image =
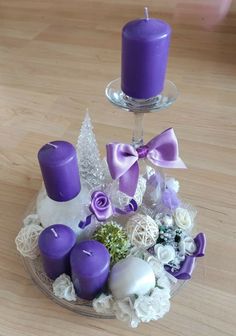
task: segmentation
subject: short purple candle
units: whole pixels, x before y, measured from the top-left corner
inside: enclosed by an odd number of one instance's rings
[[[92,239],[87,241],[83,241],[75,246],[71,252],[70,260],[71,266],[72,279],[76,292],[78,296],[84,299],[91,300],[103,289],[107,281],[109,273],[110,259],[110,255],[106,247],[101,243]]]
[[[76,151],[74,147],[71,143],[64,141],[54,141],[45,145],[39,150],[38,154],[38,158],[44,182],[47,193],[50,198],[55,201],[62,202],[71,200],[79,194],[81,188],[80,181],[79,171]]]
[[[65,273],[70,275],[70,251],[74,246],[76,242],[76,236],[72,229],[62,224],[54,224],[44,229],[40,235],[38,243],[43,263],[44,269],[46,273],[51,279],[55,279],[62,274]]]
[[[127,95],[133,98],[140,99],[148,99],[158,95],[163,91],[165,77],[168,58],[168,54],[171,32],[170,26],[164,21],[152,18],[148,18],[148,14],[146,9],[146,18],[134,20],[129,22],[123,27],[122,34],[122,59],[121,82],[122,91]]]

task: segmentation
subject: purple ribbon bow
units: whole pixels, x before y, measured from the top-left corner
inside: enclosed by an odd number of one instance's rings
[[[85,221],[81,221],[78,225],[81,229],[83,229],[88,225],[91,223],[92,216],[94,215],[97,219],[99,221],[104,221],[109,218],[113,215],[127,214],[131,212],[133,212],[137,210],[138,206],[135,200],[133,198],[128,205],[123,208],[125,209],[120,209],[112,206],[112,204],[109,198],[104,192],[100,191],[96,191],[92,193],[91,198],[91,202],[89,208],[91,212],[91,214],[90,215],[86,217]]]
[[[113,143],[107,144],[106,148],[107,152],[107,161],[111,176],[114,180],[119,179],[119,190],[131,197],[133,197],[135,193],[138,181],[139,173],[139,169],[138,160],[146,158],[155,165],[164,168],[187,168],[179,156],[178,143],[173,129],[169,128],[159,135],[155,137],[145,145],[136,149],[131,145],[127,144]]]

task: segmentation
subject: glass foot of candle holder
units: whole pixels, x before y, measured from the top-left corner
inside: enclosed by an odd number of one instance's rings
[[[121,82],[120,77],[110,82],[106,88],[105,92],[106,96],[110,102],[116,106],[128,111],[135,112],[148,113],[158,111],[162,109],[170,106],[176,100],[178,96],[178,92],[177,88],[174,83],[168,80],[165,81],[164,89],[161,94],[155,97],[148,99],[134,99],[125,95],[121,89]]]
[[[22,257],[23,263],[26,270],[30,275],[35,284],[39,287],[44,294],[51,299],[56,303],[64,307],[65,308],[75,312],[81,315],[97,318],[106,319],[112,319],[116,317],[112,314],[99,314],[93,309],[92,302],[78,298],[76,301],[68,301],[64,299],[59,298],[54,295],[52,286],[53,282],[46,274],[44,271],[41,258],[39,255],[36,259],[31,259],[27,257]],[[172,298],[184,284],[185,281],[178,280],[175,284],[172,284],[171,293]],[[26,214],[27,215],[34,213],[36,208],[35,202],[30,204]]]

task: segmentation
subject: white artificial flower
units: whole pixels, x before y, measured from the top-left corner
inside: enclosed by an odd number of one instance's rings
[[[175,222],[178,227],[184,230],[189,230],[192,226],[192,220],[190,214],[188,210],[184,208],[180,208],[180,207],[176,209],[174,215]]]
[[[53,292],[55,296],[61,299],[64,299],[68,301],[76,301],[76,296],[73,284],[69,276],[65,274],[62,274],[54,281],[52,285],[53,287]]]
[[[29,214],[25,219],[24,217],[23,224],[25,226],[27,226],[32,224],[36,225],[40,225],[40,219],[38,214]]]
[[[94,299],[93,302],[93,307],[94,309],[97,313],[108,314],[112,312],[113,305],[114,301],[112,295],[105,295],[103,292],[99,297]]]
[[[163,264],[155,257],[153,256],[148,256],[146,260],[152,268],[153,271],[156,277],[159,278],[165,271]]]
[[[132,301],[130,297],[127,297],[127,298],[120,300],[115,301],[113,306],[113,310],[117,319],[124,322],[128,322],[132,328],[136,328],[139,325],[140,321],[137,316],[135,312],[134,307]]]
[[[143,322],[149,322],[152,320],[156,320],[163,317],[169,310],[170,306],[170,293],[169,289],[161,289],[157,287],[156,286],[150,296],[147,295],[138,297],[135,301],[134,303],[134,307],[137,317]]]
[[[188,236],[184,237],[186,238],[182,238],[179,244],[179,249],[182,255],[189,254],[187,255],[192,255],[196,250],[196,245],[192,237]]]
[[[179,192],[180,186],[179,181],[173,178],[168,178],[166,182],[166,186],[168,189],[172,189],[173,190],[177,193]]]
[[[147,323],[151,321],[152,320],[156,320],[158,315],[157,314],[158,310],[158,303],[154,301],[152,297],[150,296],[144,295],[146,296],[140,296],[136,299],[134,303],[134,307],[137,317],[143,322]]]
[[[166,289],[161,289],[157,287],[155,287],[151,295],[152,298],[155,303],[155,307],[157,312],[157,319],[160,318],[161,318],[169,311],[170,307],[170,290]]]
[[[154,251],[157,258],[162,264],[167,264],[175,258],[175,252],[174,248],[170,245],[168,245],[156,244],[154,247]]]
[[[164,226],[171,227],[172,227],[174,223],[173,217],[169,215],[165,215],[162,219],[164,224],[166,225]]]

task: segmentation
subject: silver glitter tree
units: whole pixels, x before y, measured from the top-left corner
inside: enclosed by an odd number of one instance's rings
[[[93,127],[92,124],[91,119],[88,112],[87,112],[81,127],[80,132],[77,143],[77,152],[79,164],[80,174],[81,178],[88,183],[91,189],[100,186],[103,182],[104,177],[100,155],[95,135],[93,131]]]

